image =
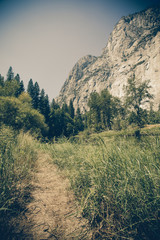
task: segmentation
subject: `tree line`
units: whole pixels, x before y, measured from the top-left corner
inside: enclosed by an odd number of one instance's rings
[[[12,67],[10,67],[7,73],[6,79],[0,75],[0,125],[5,124],[11,126],[16,130],[22,129],[26,131],[30,131],[40,136],[51,139],[55,137],[65,136],[68,137],[76,134],[84,129],[83,119],[79,108],[75,112],[72,99],[68,106],[65,102],[61,108],[54,98],[50,104],[49,98],[44,89],[40,89],[39,85],[36,81],[34,84],[32,79],[29,80],[28,85],[26,91],[23,83],[18,73],[15,77]]]
[[[116,97],[113,97],[107,89],[102,90],[100,94],[96,92],[91,93],[88,103],[90,109],[87,113],[87,122],[88,120],[87,126],[93,129],[97,130],[112,129],[121,130],[122,128],[126,128],[130,125],[137,126],[140,128],[144,127],[145,124],[153,124],[160,123],[160,105],[156,112],[153,108],[153,102],[154,96],[150,92],[151,87],[150,85],[150,81],[141,82],[137,80],[134,74],[128,79],[127,84],[124,88],[124,96],[123,101]]]
[[[89,129],[93,131],[109,130],[114,129],[119,130],[132,124],[142,127],[147,123],[160,123],[160,107],[157,112],[153,110],[153,106],[151,101],[154,97],[150,93],[150,88],[149,81],[145,81],[141,83],[138,83],[134,74],[128,81],[127,85],[124,90],[125,92],[125,97],[123,103],[118,97],[113,97],[107,89],[105,89],[100,93],[95,92],[91,93],[88,103],[89,111],[82,115],[78,107],[76,112],[71,99],[68,105],[65,103],[61,106],[53,99],[51,103],[49,102],[49,98],[44,89],[40,89],[39,84],[30,79],[26,91],[23,82],[20,78],[19,74],[15,75],[11,66],[8,71],[5,79],[0,74],[0,124],[3,124],[11,126],[16,130],[30,131],[40,137],[48,139],[57,138],[61,136],[69,137],[77,134],[85,129]],[[150,104],[150,110],[146,110],[143,106],[147,103]]]

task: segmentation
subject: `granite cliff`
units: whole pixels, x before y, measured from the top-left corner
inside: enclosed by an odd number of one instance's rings
[[[113,96],[117,96],[123,99],[124,93],[123,89],[129,77],[134,73],[137,79],[141,81],[146,80],[150,80],[150,84],[152,87],[151,91],[154,95],[154,108],[156,109],[160,102],[160,8],[150,8],[143,11],[124,17],[122,17],[115,27],[109,38],[106,46],[102,51],[101,56],[97,57],[89,55],[82,58],[75,64],[63,86],[57,99],[60,104],[67,103],[72,99],[76,109],[79,106],[82,112],[88,110],[87,102],[91,92],[95,91],[99,92],[107,87]]]

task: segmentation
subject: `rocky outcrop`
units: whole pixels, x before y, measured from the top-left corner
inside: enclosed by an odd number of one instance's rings
[[[106,46],[103,50],[101,56],[97,57],[91,56],[85,56],[78,61],[69,74],[68,78],[64,84],[57,99],[60,104],[64,102],[68,103],[72,98],[75,108],[79,106],[82,112],[88,110],[87,102],[90,95],[93,91],[99,92],[107,87],[112,94],[121,98],[124,96],[124,86],[129,78],[134,72],[137,79],[141,81],[146,80],[150,80],[150,84],[152,87],[151,91],[154,95],[154,107],[157,108],[160,102],[160,8],[150,8],[148,9],[126,17],[122,17],[115,27],[109,38]]]

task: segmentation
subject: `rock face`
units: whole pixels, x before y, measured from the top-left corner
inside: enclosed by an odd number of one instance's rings
[[[149,8],[149,9],[130,15],[126,17],[122,17],[114,29],[109,38],[107,45],[103,50],[101,56],[97,57],[88,55],[82,58],[77,62],[69,74],[68,78],[64,84],[57,99],[60,104],[69,103],[70,99],[73,99],[73,103],[75,108],[79,106],[82,112],[85,112],[88,108],[87,104],[90,94],[95,91],[99,92],[107,87],[112,95],[122,98],[124,94],[123,88],[129,78],[135,73],[136,79],[141,81],[150,80],[150,84],[152,87],[151,91],[154,95],[154,107],[156,110],[160,102],[160,8]]]

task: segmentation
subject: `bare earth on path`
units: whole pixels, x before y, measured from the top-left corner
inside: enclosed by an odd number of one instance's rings
[[[29,204],[28,204],[24,214],[25,216],[21,222],[21,226],[23,233],[28,234],[29,232],[31,237],[27,237],[24,239],[32,239],[36,240],[53,239],[63,240],[72,239],[91,239],[86,233],[87,227],[87,221],[79,216],[77,216],[77,208],[73,193],[69,188],[69,180],[63,176],[59,171],[56,166],[51,163],[51,160],[47,154],[41,154],[37,162],[37,169],[32,180],[33,190],[31,194],[32,195],[32,199]]]

